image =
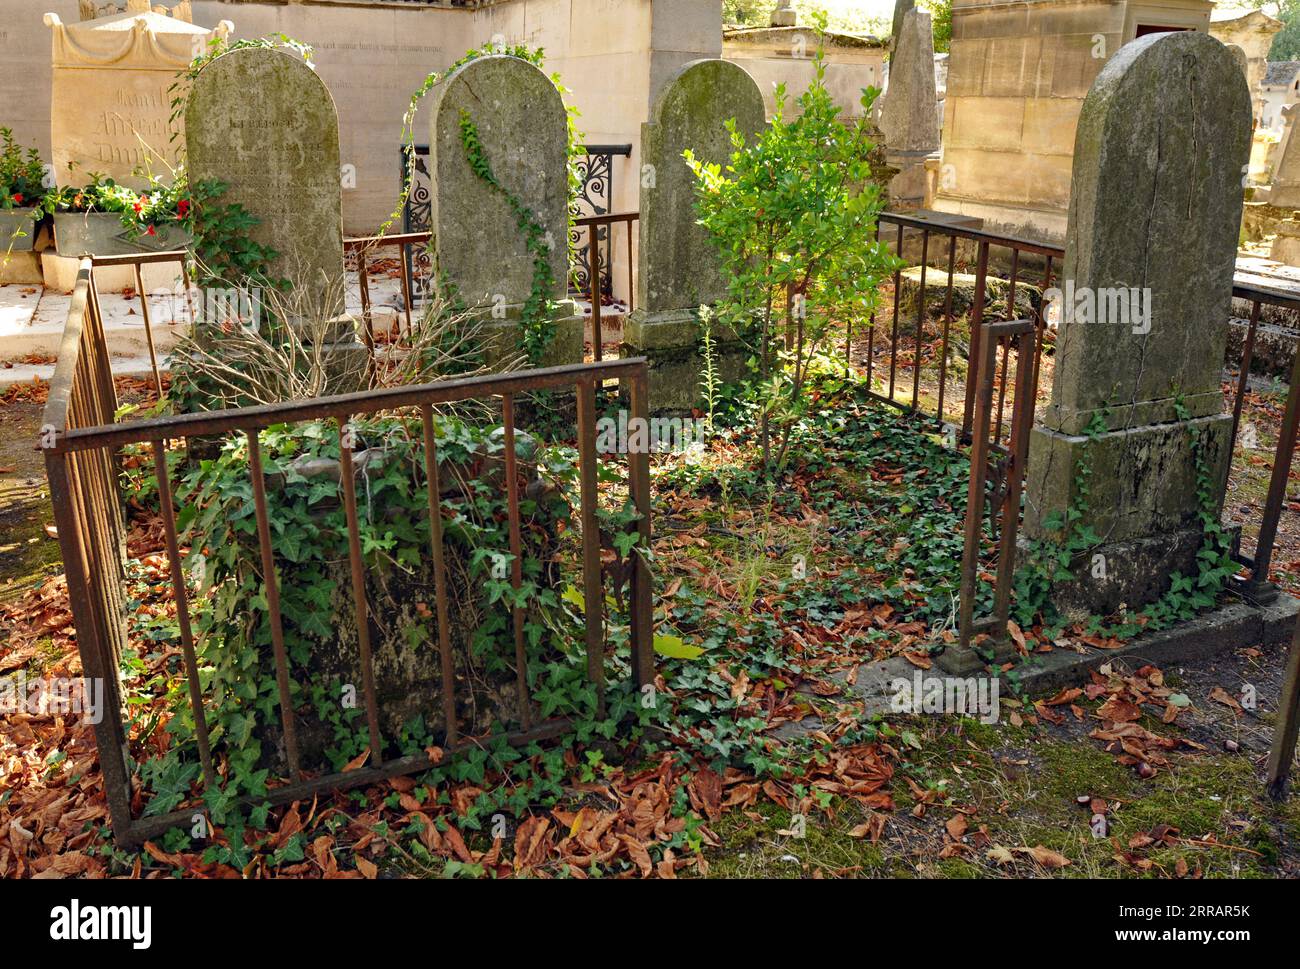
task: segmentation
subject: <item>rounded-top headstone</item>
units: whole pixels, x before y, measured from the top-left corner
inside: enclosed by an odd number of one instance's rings
[[[269,269],[272,275],[309,289],[301,298],[302,309],[334,316],[343,314],[343,268],[339,134],[336,109],[329,91],[315,71],[298,57],[279,50],[251,46],[225,52],[203,67],[192,85],[186,109],[186,143],[191,183],[213,178],[228,185],[218,204],[240,204],[261,222],[250,233],[252,240],[279,253]]]
[[[754,80],[742,67],[730,61],[707,59],[687,64],[661,89],[642,132],[641,255],[637,303],[648,312],[695,308],[723,297],[726,291],[717,252],[706,229],[698,225],[695,204],[697,180],[682,155],[689,148],[699,161],[726,165],[734,151],[725,123],[734,117],[739,132],[749,139],[764,126],[766,118],[762,94]]]
[[[1065,263],[1058,286],[1067,292],[1093,293],[1098,310],[1072,319],[1069,305],[1064,308],[1048,425],[1066,434],[1078,434],[1104,409],[1108,428],[1123,428],[1219,413],[1222,407],[1219,379],[1224,353],[1251,135],[1251,98],[1239,65],[1227,47],[1205,34],[1190,31],[1147,35],[1122,47],[1101,71],[1083,104],[1077,128]]]
[[[513,306],[526,302],[533,284],[534,258],[508,198],[473,170],[463,139],[462,117],[473,122],[484,159],[504,191],[517,200],[546,231],[552,279],[550,298],[563,299],[568,286],[568,113],[553,81],[535,65],[511,55],[491,55],[472,60],[441,80],[431,93],[429,166],[432,184],[432,220],[437,266],[468,306],[503,304]]]

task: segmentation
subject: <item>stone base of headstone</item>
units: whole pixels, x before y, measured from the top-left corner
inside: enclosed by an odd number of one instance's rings
[[[1276,235],[1270,249],[1270,258],[1285,265],[1300,266],[1300,221],[1290,218],[1276,225]]]
[[[885,154],[885,164],[898,171],[888,183],[889,210],[894,211],[911,211],[923,208],[926,204],[928,179],[927,162],[935,153],[928,151],[897,151],[887,150]]]
[[[1262,242],[1267,236],[1276,235],[1280,224],[1293,216],[1294,210],[1280,210],[1265,201],[1259,200],[1247,200],[1243,207],[1242,231],[1246,242]]]
[[[1204,542],[1204,532],[1198,527],[1181,529],[1157,536],[1101,545],[1084,553],[1072,565],[1074,579],[1054,584],[1051,595],[1052,603],[1060,615],[1070,622],[1084,622],[1091,616],[1109,616],[1124,608],[1139,609],[1155,601],[1169,591],[1174,573],[1192,577],[1198,570],[1197,556]],[[1027,563],[1031,553],[1028,545],[1021,538],[1018,549],[1018,563]],[[1093,570],[1096,555],[1103,556],[1104,570]]]
[[[1111,614],[1121,607],[1142,608],[1167,591],[1174,571],[1190,577],[1198,572],[1197,555],[1203,540],[1197,491],[1198,455],[1214,481],[1225,481],[1231,454],[1232,416],[1221,414],[1181,421],[1104,432],[1094,437],[1064,434],[1041,426],[1032,429],[1026,479],[1027,508],[1024,541],[1061,540],[1061,531],[1044,528],[1046,519],[1065,520],[1067,511],[1087,505],[1087,522],[1103,543],[1083,554],[1073,567],[1075,578],[1052,588],[1053,603],[1067,618]],[[1079,467],[1090,469],[1085,477],[1086,497],[1080,493]]]
[[[669,313],[647,314],[638,309],[629,316],[624,328],[624,339],[621,354],[624,358],[644,356],[648,359],[648,393],[650,410],[655,413],[689,411],[703,401],[706,364],[697,312],[686,310]],[[735,382],[743,375],[748,352],[730,329],[718,325],[714,335],[714,363],[719,383]]]
[[[494,372],[513,365],[518,366],[524,355],[523,344],[522,305],[512,305],[493,315],[491,310],[471,315],[471,325],[477,328],[477,336],[485,367]],[[536,367],[548,367],[582,363],[584,358],[584,338],[587,322],[570,299],[558,302],[556,313],[551,322],[555,333]]]

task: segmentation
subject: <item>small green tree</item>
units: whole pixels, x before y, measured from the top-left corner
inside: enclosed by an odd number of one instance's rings
[[[934,48],[935,53],[944,53],[949,52],[952,32],[952,0],[922,0],[922,8],[932,16],[932,24]]]
[[[770,472],[784,467],[791,431],[808,406],[803,393],[811,368],[823,362],[833,362],[832,325],[863,318],[875,307],[880,279],[894,268],[894,257],[874,237],[877,218],[885,203],[882,187],[871,180],[868,118],[878,89],[863,90],[861,116],[847,124],[826,86],[824,47],[819,41],[812,84],[797,100],[798,115],[788,118],[784,85],[777,87],[775,116],[750,144],[731,120],[727,125],[735,151],[726,167],[700,161],[689,150],[684,154],[697,178],[697,213],[720,251],[728,292],[714,309],[718,319],[733,326],[750,345],[764,464]],[[777,327],[782,317],[787,325],[784,340],[778,341]]]

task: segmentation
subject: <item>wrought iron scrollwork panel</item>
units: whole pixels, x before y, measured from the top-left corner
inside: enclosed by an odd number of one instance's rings
[[[606,214],[612,210],[614,166],[614,156],[630,157],[632,145],[628,144],[584,146],[585,154],[577,163],[582,186],[570,210],[572,217]],[[432,182],[428,165],[429,145],[414,145],[415,159],[410,191],[403,210],[403,227],[405,232],[423,232],[432,230],[431,215]],[[589,232],[575,228],[571,233],[570,247],[574,257],[569,284],[571,296],[586,296],[589,292]],[[411,247],[408,256],[411,270],[414,300],[418,304],[427,294],[431,276],[431,259],[428,252]],[[609,226],[598,228],[597,239],[601,249],[601,292],[608,298],[612,293],[612,240]],[[403,148],[399,156],[401,176],[404,184],[409,163],[408,149]]]
[[[428,163],[429,145],[414,145],[414,169],[411,175],[410,190],[403,209],[403,231],[408,233],[430,231],[432,227],[432,183]],[[432,276],[432,258],[426,247],[411,245],[406,247],[406,256],[411,282],[412,304],[419,307],[430,295]],[[404,185],[409,166],[409,149],[404,145],[399,155],[401,179]]]

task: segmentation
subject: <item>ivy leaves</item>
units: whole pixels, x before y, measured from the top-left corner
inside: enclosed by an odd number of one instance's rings
[[[846,125],[827,86],[824,50],[820,45],[813,59],[814,80],[797,101],[798,113],[788,118],[785,86],[777,85],[775,117],[751,141],[732,119],[726,124],[734,150],[726,166],[697,158],[689,149],[684,157],[698,180],[696,210],[719,252],[728,294],[715,308],[716,315],[750,342],[755,375],[750,389],[759,405],[764,463],[770,472],[784,467],[794,424],[808,413],[810,398],[803,391],[815,360],[834,352],[826,339],[834,323],[868,316],[878,299],[878,282],[896,265],[886,246],[875,238],[876,218],[886,202],[880,185],[872,179],[867,109],[857,121]],[[767,430],[773,421],[781,440],[774,455]],[[785,348],[780,347],[777,328],[782,317],[786,328]],[[863,92],[867,108],[878,92]]]
[[[462,108],[459,117],[459,128],[466,159],[473,173],[502,198],[508,206],[524,239],[527,251],[532,261],[532,276],[530,292],[522,308],[522,348],[530,365],[539,364],[554,337],[555,329],[550,323],[554,307],[550,297],[555,285],[551,262],[553,240],[535,213],[498,180],[485,153],[477,126],[467,110]]]

